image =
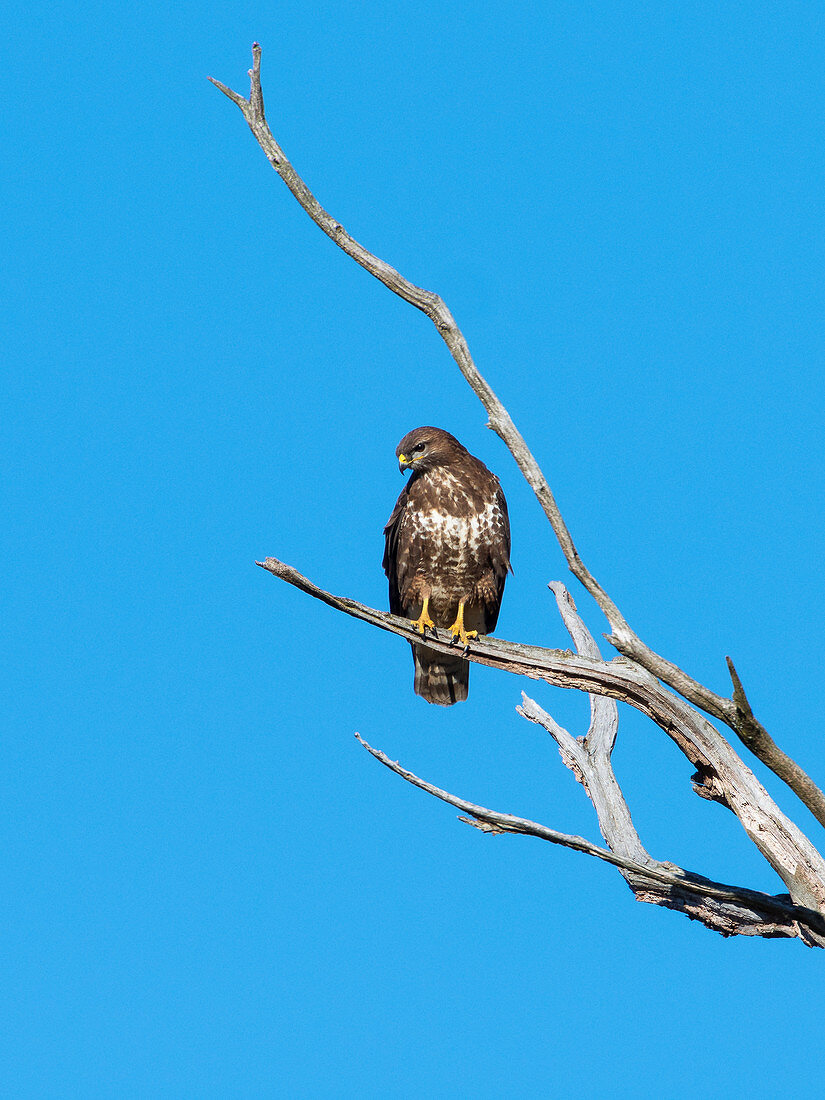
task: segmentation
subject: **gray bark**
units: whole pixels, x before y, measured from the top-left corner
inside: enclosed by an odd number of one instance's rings
[[[561,582],[551,584],[560,613],[576,647],[576,654],[484,637],[472,643],[467,659],[591,695],[591,721],[586,736],[576,739],[525,694],[518,712],[547,730],[557,743],[563,761],[581,783],[594,806],[607,849],[529,821],[469,803],[413,775],[362,741],[374,757],[412,784],[465,811],[471,823],[485,831],[525,833],[593,855],[618,867],[638,899],[677,910],[724,934],[797,937],[810,945],[825,946],[825,860],[798,827],[780,811],[756,777],[705,715],[724,723],[796,793],[825,826],[825,795],[800,766],[779,749],[753,714],[732,661],[727,659],[733,690],[732,699],[717,695],[646,645],[631,628],[616,605],[583,563],[545,477],[507,411],[475,366],[465,339],[440,296],[416,286],[357,242],[318,202],[287,159],[266,122],[260,76],[261,49],[255,43],[248,100],[215,79],[211,81],[239,108],[266,156],[307,214],[342,250],[396,294],[432,319],[463,375],[487,411],[490,427],[502,438],[537,497],[558,540],[570,570],[603,611],[613,631],[608,640],[621,655],[606,663]],[[788,894],[775,896],[721,884],[649,856],[642,844],[612,768],[611,757],[617,729],[616,699],[627,703],[648,716],[673,741],[696,768],[692,786],[697,794],[727,807],[787,887]],[[380,628],[410,639],[414,633],[408,621],[322,590],[285,563],[269,557],[258,565],[317,599]],[[430,647],[453,653],[446,640],[427,639]]]

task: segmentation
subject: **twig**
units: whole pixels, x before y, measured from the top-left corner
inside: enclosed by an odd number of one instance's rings
[[[751,752],[791,788],[821,823],[825,824],[825,795],[800,766],[781,749],[776,744],[765,728],[755,719],[740,679],[731,658],[727,655],[726,660],[733,687],[733,700],[737,713],[736,733]]]

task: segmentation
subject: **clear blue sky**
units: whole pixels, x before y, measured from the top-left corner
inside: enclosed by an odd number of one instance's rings
[[[414,697],[407,645],[310,600],[255,568],[254,559],[279,555],[328,588],[385,607],[381,530],[402,483],[393,456],[398,438],[421,422],[447,427],[499,474],[511,505],[514,571],[498,626],[501,637],[566,645],[546,582],[568,574],[544,518],[429,322],[358,269],[311,224],[266,163],[237,110],[206,81],[211,74],[246,93],[251,41],[262,42],[267,114],[281,143],[318,198],[362,242],[449,303],[485,373],[543,463],[585,560],[647,640],[718,690],[727,689],[723,655],[732,654],[762,722],[821,783],[825,778],[822,728],[823,364],[825,357],[825,14],[816,3],[388,4],[35,4],[3,15],[3,470],[3,647],[7,682],[2,758],[0,992],[5,1096],[692,1096],[791,1097],[820,1089],[825,956],[795,942],[723,939],[678,915],[637,903],[613,869],[531,839],[483,836],[372,761],[352,738],[355,730],[418,773],[465,797],[598,840],[593,811],[546,736],[514,713],[524,687],[576,733],[585,732],[587,700],[474,667],[468,704],[442,711]],[[720,879],[778,892],[782,887],[725,811],[691,794],[689,765],[654,726],[623,710],[615,762],[644,842],[654,855]],[[766,785],[819,845],[823,830],[770,776]],[[572,587],[597,637],[607,627],[598,610]]]

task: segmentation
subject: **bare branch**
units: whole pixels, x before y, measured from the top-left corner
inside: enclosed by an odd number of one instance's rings
[[[576,757],[575,775],[582,777],[581,781],[594,807],[603,837],[613,851],[637,862],[647,865],[654,862],[643,846],[632,820],[630,811],[613,770],[611,758],[618,727],[617,705],[613,699],[593,693],[589,694],[591,717],[588,731],[583,740],[577,741],[567,734],[562,748],[558,724],[535,702],[522,693],[523,703],[517,710],[525,717],[542,725],[556,739],[564,760],[565,752]],[[601,655],[594,639],[576,610],[575,603],[566,588],[559,582],[552,582],[549,586],[555,597],[560,614],[579,654],[601,661]],[[634,888],[634,882],[628,879],[629,884]]]
[[[206,78],[243,111],[246,102],[243,97],[215,78],[210,77]]]
[[[575,739],[532,699],[522,692],[523,704],[516,709],[522,716],[543,726],[556,741],[565,764],[574,772],[594,806],[601,833],[612,852],[636,864],[685,875],[681,869],[654,861],[644,847],[632,821],[631,814],[612,767],[611,757],[618,725],[617,705],[612,699],[590,694],[591,720],[586,738]],[[637,900],[667,907],[681,912],[726,935],[731,931],[731,915],[726,906],[706,895],[699,906],[693,894],[663,886],[652,888],[650,878],[642,876],[627,868],[619,868]],[[577,612],[571,596],[562,584],[555,582],[549,585],[556,598],[560,613],[579,653],[597,659],[601,657],[595,641]]]
[[[785,895],[774,896],[714,882],[672,865],[638,863],[596,845],[579,836],[562,833],[530,820],[492,810],[460,798],[420,778],[370,745],[356,732],[355,737],[374,758],[411,784],[471,816],[470,824],[481,823],[482,831],[497,833],[515,833],[533,836],[595,857],[615,866],[638,882],[639,900],[652,901],[681,910],[725,935],[740,934],[768,937],[798,937],[810,946],[825,946],[825,921],[821,914],[793,904]],[[644,882],[651,897],[645,896]]]
[[[778,747],[766,730],[754,717],[742,684],[730,656],[726,659],[733,686],[733,702],[736,708],[738,719],[734,727],[735,731],[750,751],[791,788],[821,823],[825,824],[825,795],[797,763]]]
[[[796,903],[825,912],[825,861],[795,824],[782,813],[761,784],[706,718],[665,688],[643,668],[618,656],[611,663],[572,653],[516,643],[488,636],[473,640],[466,656],[471,661],[553,684],[624,701],[648,716],[669,736],[697,769],[694,790],[721,802],[736,814],[747,834],[782,879]],[[294,568],[272,557],[256,564],[312,596],[345,613],[410,640],[419,640],[409,620],[370,608],[352,599],[335,596],[315,585]],[[455,652],[445,639],[428,637],[427,646],[445,653]]]
[[[736,731],[746,745],[774,745],[766,732],[749,711],[747,715],[731,700],[712,691],[646,645],[630,627],[618,608],[582,561],[548,483],[506,409],[478,370],[462,333],[441,297],[412,283],[354,239],[321,205],[294,169],[266,124],[261,78],[261,46],[254,43],[249,101],[210,76],[211,82],[239,107],[269,162],[317,226],[348,255],[393,292],[430,318],[460,369],[487,412],[490,426],[504,441],[546,514],[570,569],[602,609],[614,633],[607,638],[618,651],[647,669],[694,704]],[[774,746],[775,752],[766,750],[765,761],[787,783],[820,822],[825,826],[825,795],[801,767]]]
[[[746,718],[733,701],[712,692],[671,662],[657,654],[636,635],[612,600],[582,561],[542,471],[500,400],[476,367],[463,334],[440,296],[413,284],[392,267],[362,246],[320,205],[278,145],[265,119],[260,75],[261,49],[258,43],[253,44],[253,67],[250,71],[250,96],[248,101],[211,76],[210,81],[238,106],[267,158],[312,220],[348,255],[397,295],[424,313],[432,320],[465,378],[489,415],[489,425],[507,446],[538,499],[552,527],[571,571],[596,601],[610,623],[613,632],[608,639],[620,653],[637,662],[684,696],[687,700],[735,730],[747,745],[749,735],[757,744],[766,745],[767,733],[751,714]],[[825,795],[798,765],[783,754],[776,774],[790,785],[821,823],[825,826]],[[779,759],[769,752],[765,763]]]
[[[632,821],[630,811],[613,770],[611,759],[618,722],[615,704],[612,700],[591,694],[591,722],[586,738],[576,740],[532,699],[522,693],[523,704],[516,710],[526,718],[543,726],[556,741],[564,761],[581,783],[596,811],[600,829],[612,852],[637,866],[652,868],[690,878],[690,874],[670,863],[655,862],[644,847]],[[741,910],[732,915],[728,906],[707,892],[699,905],[691,892],[659,886],[651,888],[651,879],[626,866],[619,869],[638,901],[661,905],[683,913],[726,935],[733,931],[743,934],[748,923]],[[561,583],[553,582],[549,586],[555,595],[560,613],[579,653],[600,660],[598,646],[576,610],[572,597]],[[820,945],[818,931],[808,928],[802,935],[806,942]],[[767,935],[764,929],[755,934]]]
[[[618,724],[618,718],[615,703],[599,695],[590,694],[591,722],[586,739],[588,752],[603,754],[609,759],[615,740]],[[571,595],[561,582],[551,582],[548,586],[555,596],[558,609],[564,623],[579,654],[601,661],[602,656],[594,639],[579,615]]]
[[[563,761],[583,787],[595,810],[602,835],[613,852],[644,865],[654,865],[653,861],[643,846],[631,818],[629,809],[613,772],[609,754],[591,749],[586,738],[578,740],[562,727],[534,700],[522,692],[522,704],[515,709],[521,716],[543,727],[556,742]],[[611,699],[591,696],[598,699],[614,710],[616,705]]]
[[[549,519],[570,568],[605,613],[614,633],[608,639],[626,659],[604,662],[562,585],[553,588],[561,614],[578,648],[579,655],[485,638],[474,643],[468,659],[589,693],[591,697],[591,728],[583,743],[575,740],[526,696],[521,712],[548,728],[594,801],[604,835],[617,849],[608,861],[626,860],[625,874],[638,897],[667,905],[674,901],[677,884],[689,900],[671,904],[721,931],[740,932],[752,917],[712,912],[714,884],[692,875],[690,888],[678,867],[677,882],[660,880],[657,897],[649,896],[654,871],[672,865],[656,864],[641,846],[609,762],[616,728],[614,699],[624,700],[649,716],[671,737],[696,768],[694,788],[698,794],[721,802],[736,814],[751,839],[785,881],[798,910],[816,909],[825,914],[825,862],[801,832],[778,810],[759,782],[707,720],[661,686],[656,677],[673,687],[691,703],[732,727],[796,792],[825,825],[825,797],[800,767],[780,752],[753,715],[733,666],[734,699],[727,699],[709,690],[646,646],[631,629],[611,599],[582,562],[542,472],[502,404],[476,368],[464,338],[444,301],[436,294],[416,286],[353,239],[316,200],[276,142],[266,122],[260,76],[261,49],[254,44],[248,101],[212,77],[212,82],[238,106],[267,157],[305,211],[340,248],[396,294],[431,318],[464,376],[488,412],[490,425],[507,445]],[[409,622],[324,591],[275,558],[257,564],[331,606],[413,641],[417,638]],[[752,918],[753,935],[807,935],[806,931],[769,930],[762,916]],[[474,822],[492,830],[503,828],[502,823],[474,816]],[[428,640],[428,645],[445,653],[451,650],[446,640]],[[617,851],[624,844],[636,859]],[[638,867],[647,878],[640,883]],[[666,884],[668,901],[661,894]]]

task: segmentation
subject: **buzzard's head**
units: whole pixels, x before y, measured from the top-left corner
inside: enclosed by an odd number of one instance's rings
[[[439,466],[447,465],[466,452],[464,447],[449,433],[441,429],[429,426],[424,426],[415,429],[407,434],[401,441],[396,449],[400,469],[402,473],[409,469],[415,473],[424,472]]]

